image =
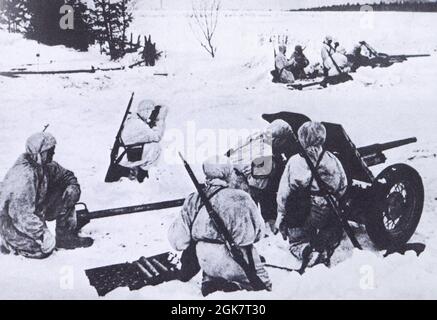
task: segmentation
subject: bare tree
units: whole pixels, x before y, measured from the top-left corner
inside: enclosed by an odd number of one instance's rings
[[[215,57],[217,49],[213,44],[213,40],[217,27],[221,5],[221,0],[192,0],[192,12],[190,16],[190,26],[192,30],[194,35],[201,45],[211,56],[213,58]]]

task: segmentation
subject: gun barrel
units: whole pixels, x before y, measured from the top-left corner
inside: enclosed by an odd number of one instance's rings
[[[424,57],[428,57],[432,55],[429,54],[413,54],[409,55],[391,55],[390,58],[407,58]]]
[[[141,212],[151,211],[179,207],[183,205],[185,199],[178,199],[174,200],[140,205],[118,208],[112,209],[108,209],[97,211],[87,213],[87,218],[91,220],[96,219],[109,217],[129,214]]]
[[[359,154],[360,152],[361,157],[365,157],[376,153],[379,153],[386,150],[395,148],[409,144],[417,142],[417,138],[413,137],[411,138],[410,138],[399,140],[394,141],[380,144],[375,144],[359,148],[358,149]]]

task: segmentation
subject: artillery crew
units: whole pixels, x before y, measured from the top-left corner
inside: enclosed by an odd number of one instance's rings
[[[206,182],[201,186],[185,159],[184,164],[197,191],[183,200],[143,205],[154,209],[170,208],[169,202],[183,203],[182,209],[168,229],[168,239],[171,246],[182,253],[180,259],[165,266],[159,259],[142,259],[120,269],[112,268],[93,280],[92,285],[102,284],[98,291],[113,290],[115,284],[138,289],[138,285],[151,285],[177,279],[186,282],[202,271],[201,293],[204,297],[218,291],[224,292],[272,290],[272,283],[265,267],[274,267],[285,270],[302,272],[307,268],[321,263],[330,266],[332,255],[342,240],[345,231],[354,246],[361,248],[343,213],[342,204],[356,201],[352,192],[346,196],[349,181],[341,162],[334,154],[326,149],[327,131],[323,123],[308,121],[305,115],[289,113],[283,114],[264,115],[265,120],[274,119],[266,129],[249,137],[244,144],[222,156],[209,157],[202,166]],[[25,151],[7,173],[0,190],[0,253],[20,255],[29,258],[42,259],[51,255],[56,249],[72,249],[91,247],[93,238],[79,236],[79,228],[75,207],[82,193],[75,174],[53,161],[57,141],[49,132],[39,132],[29,137],[26,142]],[[273,235],[280,234],[288,244],[288,250],[303,265],[299,270],[268,264],[254,246],[267,236],[265,232],[267,223],[272,223]],[[163,133],[163,122],[155,132],[150,120],[163,121],[167,110],[153,116],[155,102],[143,101],[138,108],[137,117],[147,114],[149,119],[143,120],[156,136]],[[362,148],[355,154],[362,159],[390,148],[414,142],[415,137],[380,145],[374,145]],[[422,244],[403,243],[400,248],[390,247],[387,252],[413,250],[420,254],[426,247]],[[55,236],[48,230],[47,221],[56,220]],[[349,153],[355,148],[343,132]],[[168,253],[163,255],[172,260],[177,255]],[[424,194],[420,179],[416,188]],[[123,139],[128,143],[132,142],[126,134]],[[298,127],[297,137],[292,129]],[[135,213],[140,206],[133,206]],[[329,130],[339,127],[334,124]],[[104,217],[101,210],[98,217]],[[373,175],[367,176],[372,181]]]
[[[74,206],[79,199],[81,192],[79,183],[73,173],[63,167],[53,160],[57,140],[49,133],[41,132],[33,135],[27,139],[25,153],[19,156],[13,167],[7,173],[0,191],[0,246],[3,253],[13,253],[31,258],[46,258],[57,248],[70,249],[92,246],[93,242],[91,238],[78,236],[76,228],[76,214]],[[55,237],[49,230],[45,221],[56,220],[56,233]]]

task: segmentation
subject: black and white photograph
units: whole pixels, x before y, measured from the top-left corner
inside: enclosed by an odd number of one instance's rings
[[[172,300],[175,306],[162,312],[167,315],[194,315],[199,319],[211,313],[265,315],[264,300],[437,300],[437,84],[437,0],[0,0],[0,300]],[[176,302],[229,300],[227,308],[186,308]],[[247,300],[245,308],[229,307],[236,300]]]

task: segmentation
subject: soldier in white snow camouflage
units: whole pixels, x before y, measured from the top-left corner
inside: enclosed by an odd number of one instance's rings
[[[79,237],[76,231],[76,215],[74,207],[80,196],[81,192],[79,184],[73,173],[52,160],[55,152],[56,140],[50,133],[42,132],[33,135],[27,139],[25,153],[19,156],[13,167],[7,173],[0,190],[0,246],[3,253],[11,252],[31,258],[44,258],[50,255],[55,248],[73,249],[79,247],[86,247],[91,246],[93,242],[91,238]],[[48,230],[46,221],[56,220],[56,237]]]
[[[274,230],[275,234],[281,230],[284,239],[288,238],[291,245],[290,250],[297,257],[301,259],[303,250],[310,242],[321,257],[326,257],[338,243],[342,235],[342,228],[339,224],[315,181],[305,160],[301,155],[297,154],[289,159],[281,179],[277,196],[278,212]],[[326,138],[326,128],[319,122],[305,122],[298,131],[299,141],[314,164],[318,173],[332,194],[339,200],[345,193],[347,188],[347,178],[344,170],[338,158],[330,152],[323,149]]]
[[[148,176],[148,169],[158,161],[161,154],[160,142],[165,132],[165,121],[167,116],[168,110],[166,106],[158,106],[154,101],[148,100],[144,100],[139,103],[136,112],[132,113],[126,120],[122,134],[122,139],[125,145],[128,146],[128,161],[123,162],[123,166],[130,168],[131,172],[133,178],[137,178],[138,182],[143,182]],[[129,148],[131,145],[140,145],[139,154],[137,158],[131,158]]]
[[[203,272],[202,293],[206,295],[217,290],[235,290],[244,289],[251,290],[251,285],[243,270],[232,258],[210,218],[197,193],[193,193],[186,199],[181,212],[169,229],[168,235],[171,245],[178,251],[186,250],[194,240],[195,243],[198,261]],[[253,244],[261,240],[264,234],[264,222],[258,209],[248,193],[238,189],[233,167],[227,158],[216,158],[205,162],[203,168],[206,178],[206,194],[209,198],[213,207],[223,220],[235,243],[242,249],[246,261],[252,260],[257,274],[265,284],[268,290],[271,290],[271,283],[268,275]]]

